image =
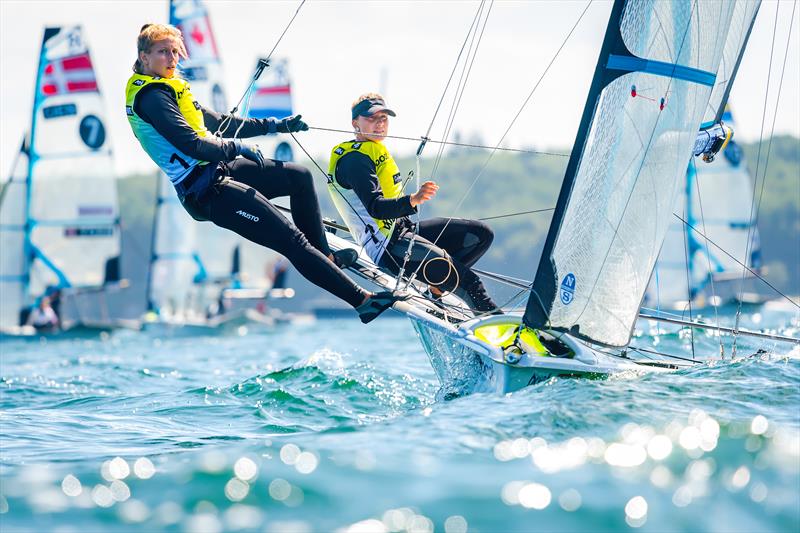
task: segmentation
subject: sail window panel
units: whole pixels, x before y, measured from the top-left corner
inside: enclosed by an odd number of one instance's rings
[[[732,83],[745,41],[747,38],[760,5],[760,0],[740,0],[735,3],[734,12],[732,16],[730,29],[727,35],[722,57],[717,74],[716,82],[703,119],[704,124],[714,121],[730,84]]]
[[[113,179],[74,175],[70,177],[60,177],[48,172],[40,177],[38,169],[49,166],[43,163],[37,166],[34,177],[30,202],[30,217],[38,224],[58,224],[66,226],[109,225],[115,224],[118,218],[118,208],[116,198],[116,185]],[[64,175],[69,176],[66,168]]]
[[[105,265],[108,260],[119,255],[119,235],[117,227],[113,225],[81,226],[68,227],[39,225],[30,232],[32,244],[38,249],[39,253],[52,263],[66,278],[72,286],[78,287],[101,286],[105,278]],[[51,284],[57,284],[58,278],[48,275]],[[40,294],[31,286],[31,294]],[[37,259],[34,263],[43,263],[42,259]]]
[[[575,289],[571,300],[554,299],[549,317],[552,327],[567,329],[578,324],[581,334],[608,345],[623,345],[627,343],[662,241],[671,221],[676,194],[683,184],[687,162],[698,124],[711,90],[709,86],[643,73],[631,73],[618,78],[606,87],[601,94],[574,183],[568,206],[551,256],[559,284],[571,273],[576,279]],[[670,102],[662,110],[656,101],[631,95],[631,86],[651,88],[654,94],[671,94]]]
[[[34,304],[36,298],[44,294],[48,288],[59,285],[59,279],[56,273],[44,263],[39,260],[34,260],[31,264],[28,273],[28,286],[27,301],[23,303],[29,306]]]
[[[676,64],[711,72],[716,72],[723,46],[717,41],[723,41],[727,35],[726,31],[736,6],[736,2],[718,1],[683,1],[643,0],[627,2],[624,11],[620,25],[621,32],[624,43],[633,54],[641,58]]]
[[[645,301],[645,305],[649,307],[673,307],[679,302],[687,302],[690,298],[690,282],[693,287],[696,282],[702,281],[703,274],[692,271],[687,271],[686,246],[686,235],[683,228],[672,225],[667,232],[659,260],[654,271]]]

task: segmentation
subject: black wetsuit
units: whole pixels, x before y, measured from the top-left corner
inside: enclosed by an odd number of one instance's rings
[[[396,198],[387,198],[383,196],[379,183],[374,162],[365,154],[358,152],[350,152],[341,157],[336,167],[336,181],[343,187],[355,192],[371,216],[378,219],[396,219],[396,224],[388,245],[380,260],[380,266],[395,274],[399,273],[412,237],[415,241],[405,271],[406,276],[417,271],[417,278],[444,291],[452,291],[467,302],[471,308],[483,312],[496,310],[496,305],[488,295],[482,282],[471,268],[489,248],[493,239],[493,232],[485,223],[475,220],[456,218],[436,218],[420,221],[416,236],[413,224],[407,216],[417,212],[411,205],[409,195]]]
[[[367,294],[328,259],[330,252],[323,227],[318,201],[310,172],[300,165],[265,159],[264,169],[246,159],[235,159],[236,148],[233,141],[211,136],[199,137],[181,115],[172,89],[164,84],[155,84],[141,89],[133,105],[136,114],[149,123],[166,139],[181,151],[193,157],[211,163],[196,168],[187,178],[176,186],[182,204],[195,220],[206,220],[233,231],[249,240],[274,250],[286,257],[304,277],[355,307],[362,303]],[[242,125],[239,137],[249,137],[262,135],[274,130],[274,119],[247,119],[233,118],[224,136],[231,136]],[[281,196],[289,196],[293,219],[296,227],[268,200]],[[206,128],[214,132],[225,116],[201,107]]]

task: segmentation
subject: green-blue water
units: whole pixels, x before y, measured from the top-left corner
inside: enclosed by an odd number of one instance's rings
[[[158,338],[146,333],[117,332],[106,338],[36,341],[2,339],[0,371],[0,529],[6,531],[332,531],[429,531],[638,530],[797,531],[800,527],[800,353],[788,345],[747,341],[742,348],[766,347],[770,355],[702,366],[674,373],[618,376],[603,380],[556,379],[506,396],[476,394],[445,402],[436,400],[438,385],[425,354],[406,319],[382,319],[369,328],[347,318],[224,337]],[[747,317],[750,325],[798,336],[798,315],[765,313]],[[691,355],[686,335],[641,335],[639,345]],[[701,336],[695,348],[707,355],[719,349],[715,339]]]

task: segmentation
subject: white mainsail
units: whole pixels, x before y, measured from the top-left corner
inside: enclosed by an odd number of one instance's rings
[[[711,98],[737,2],[669,2],[655,1],[616,2],[580,127],[524,318],[528,327],[566,331],[581,338],[609,346],[625,346],[629,341],[634,324],[672,215],[675,197],[683,182],[694,141]]]
[[[35,303],[36,299],[51,289],[101,287],[120,253],[119,213],[111,147],[105,127],[105,110],[84,33],[80,26],[46,28],[40,55],[29,138],[22,148],[0,204],[0,245],[3,251],[0,263],[0,280],[3,295],[0,316],[0,326],[7,328],[19,325],[20,313]]]

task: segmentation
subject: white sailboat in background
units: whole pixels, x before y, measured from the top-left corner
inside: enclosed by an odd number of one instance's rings
[[[673,212],[682,218],[675,218],[669,228],[646,296],[645,305],[656,310],[671,310],[686,311],[690,305],[700,308],[707,304],[720,305],[740,298],[743,264],[755,271],[761,268],[761,250],[758,230],[753,219],[753,187],[742,148],[732,139],[721,155],[709,164],[689,164],[683,191],[679,192]],[[722,117],[724,123],[736,129],[730,109],[726,109]]]
[[[84,32],[80,26],[46,27],[40,54],[30,129],[22,145],[9,181],[4,186],[0,205],[0,330],[13,333],[31,333],[31,327],[25,327],[27,313],[45,296],[57,300],[61,330],[85,327],[109,328],[123,324],[110,318],[108,296],[123,287],[119,274],[120,235],[116,180],[113,169],[112,149],[105,125],[105,110]]]

